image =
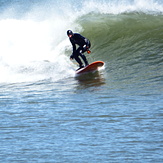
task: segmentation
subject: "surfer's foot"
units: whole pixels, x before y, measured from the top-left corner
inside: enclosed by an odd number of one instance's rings
[[[88,61],[86,59],[85,63],[85,67],[89,65]]]
[[[85,67],[83,65],[79,67],[76,71],[78,71],[80,69]]]

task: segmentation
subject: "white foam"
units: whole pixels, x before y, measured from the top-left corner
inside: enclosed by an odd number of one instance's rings
[[[0,82],[18,82],[36,80],[40,80],[48,78],[53,78],[57,80],[62,77],[65,77],[71,74],[67,71],[64,71],[68,73],[62,73],[62,76],[60,75],[63,70],[71,69],[70,65],[71,63],[66,55],[64,50],[69,42],[66,35],[66,29],[58,29],[51,24],[51,21],[44,21],[40,22],[29,20],[24,20],[9,19],[5,20],[0,20],[0,46],[1,44],[0,53],[0,69],[1,75]]]

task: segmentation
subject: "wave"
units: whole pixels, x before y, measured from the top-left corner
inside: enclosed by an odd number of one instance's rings
[[[92,0],[88,2],[86,1],[82,1],[78,2],[73,0],[65,1],[64,0],[53,2],[50,0],[34,3],[15,1],[11,3],[7,2],[1,5],[0,20],[0,42],[1,46],[0,51],[0,57],[1,77],[0,82],[20,82],[29,80],[34,81],[51,78],[55,81],[70,76],[74,76],[75,65],[69,61],[69,56],[71,53],[71,46],[67,37],[66,34],[67,29],[71,29],[75,32],[78,32],[90,39],[92,44],[92,54],[87,56],[89,61],[102,60],[106,62],[106,71],[110,71],[113,69],[120,69],[123,67],[134,67],[139,68],[145,65],[151,66],[153,70],[157,69],[161,71],[163,56],[163,6],[161,1],[152,0],[148,1],[144,0],[127,1],[110,1],[112,0],[98,1]]]
[[[163,74],[163,16],[161,15],[150,14],[139,12],[133,12],[131,13],[124,13],[116,15],[108,14],[88,14],[86,20],[84,16],[77,20],[81,25],[84,29],[82,34],[88,36],[92,42],[92,52],[90,60],[101,60],[105,61],[106,65],[105,72],[109,74],[108,79],[115,81],[119,80],[121,83],[124,79],[124,83],[129,83],[129,81],[136,84],[139,84],[139,82],[144,82],[148,83],[151,79],[154,84],[157,81],[157,84],[161,82]]]
[[[129,13],[127,14],[114,15],[104,14],[95,14],[87,15],[86,21],[85,18],[83,18],[78,19],[79,24],[80,23],[84,30],[83,34],[89,36],[87,37],[91,38],[92,42],[95,46],[94,45],[96,51],[99,49],[105,49],[107,52],[110,48],[110,51],[115,51],[119,46],[120,50],[120,54],[122,53],[122,48],[130,48],[130,50],[134,49],[137,47],[139,50],[145,48],[158,47],[158,50],[160,47],[160,53],[162,49],[163,30],[162,25],[163,27],[163,16],[161,15],[149,15],[142,13]],[[135,51],[130,51],[133,52]]]

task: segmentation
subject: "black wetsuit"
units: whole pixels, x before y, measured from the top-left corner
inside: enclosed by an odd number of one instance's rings
[[[74,33],[72,37],[69,38],[71,43],[73,47],[73,52],[71,56],[69,57],[72,59],[74,58],[79,64],[80,68],[81,67],[83,66],[83,62],[82,64],[80,57],[79,59],[79,55],[83,60],[85,62],[85,66],[88,65],[88,62],[84,54],[83,53],[87,51],[91,46],[90,41],[88,39],[77,33]],[[76,43],[79,46],[77,50],[76,49]]]

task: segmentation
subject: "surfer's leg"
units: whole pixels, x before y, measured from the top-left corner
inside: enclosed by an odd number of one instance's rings
[[[83,66],[83,64],[80,58],[79,59],[79,54],[78,49],[74,55],[74,59],[78,62],[80,68],[84,67]]]
[[[81,57],[85,63],[85,66],[89,65],[88,64],[88,62],[85,55],[81,53],[80,54]]]
[[[88,62],[85,55],[83,54],[84,50],[83,47],[79,47],[77,50],[78,55],[80,55],[80,56],[83,60],[85,64],[86,67],[88,64]]]
[[[74,56],[75,59],[78,63],[80,68],[81,67],[83,66],[83,63],[82,63],[80,58],[78,56]]]

